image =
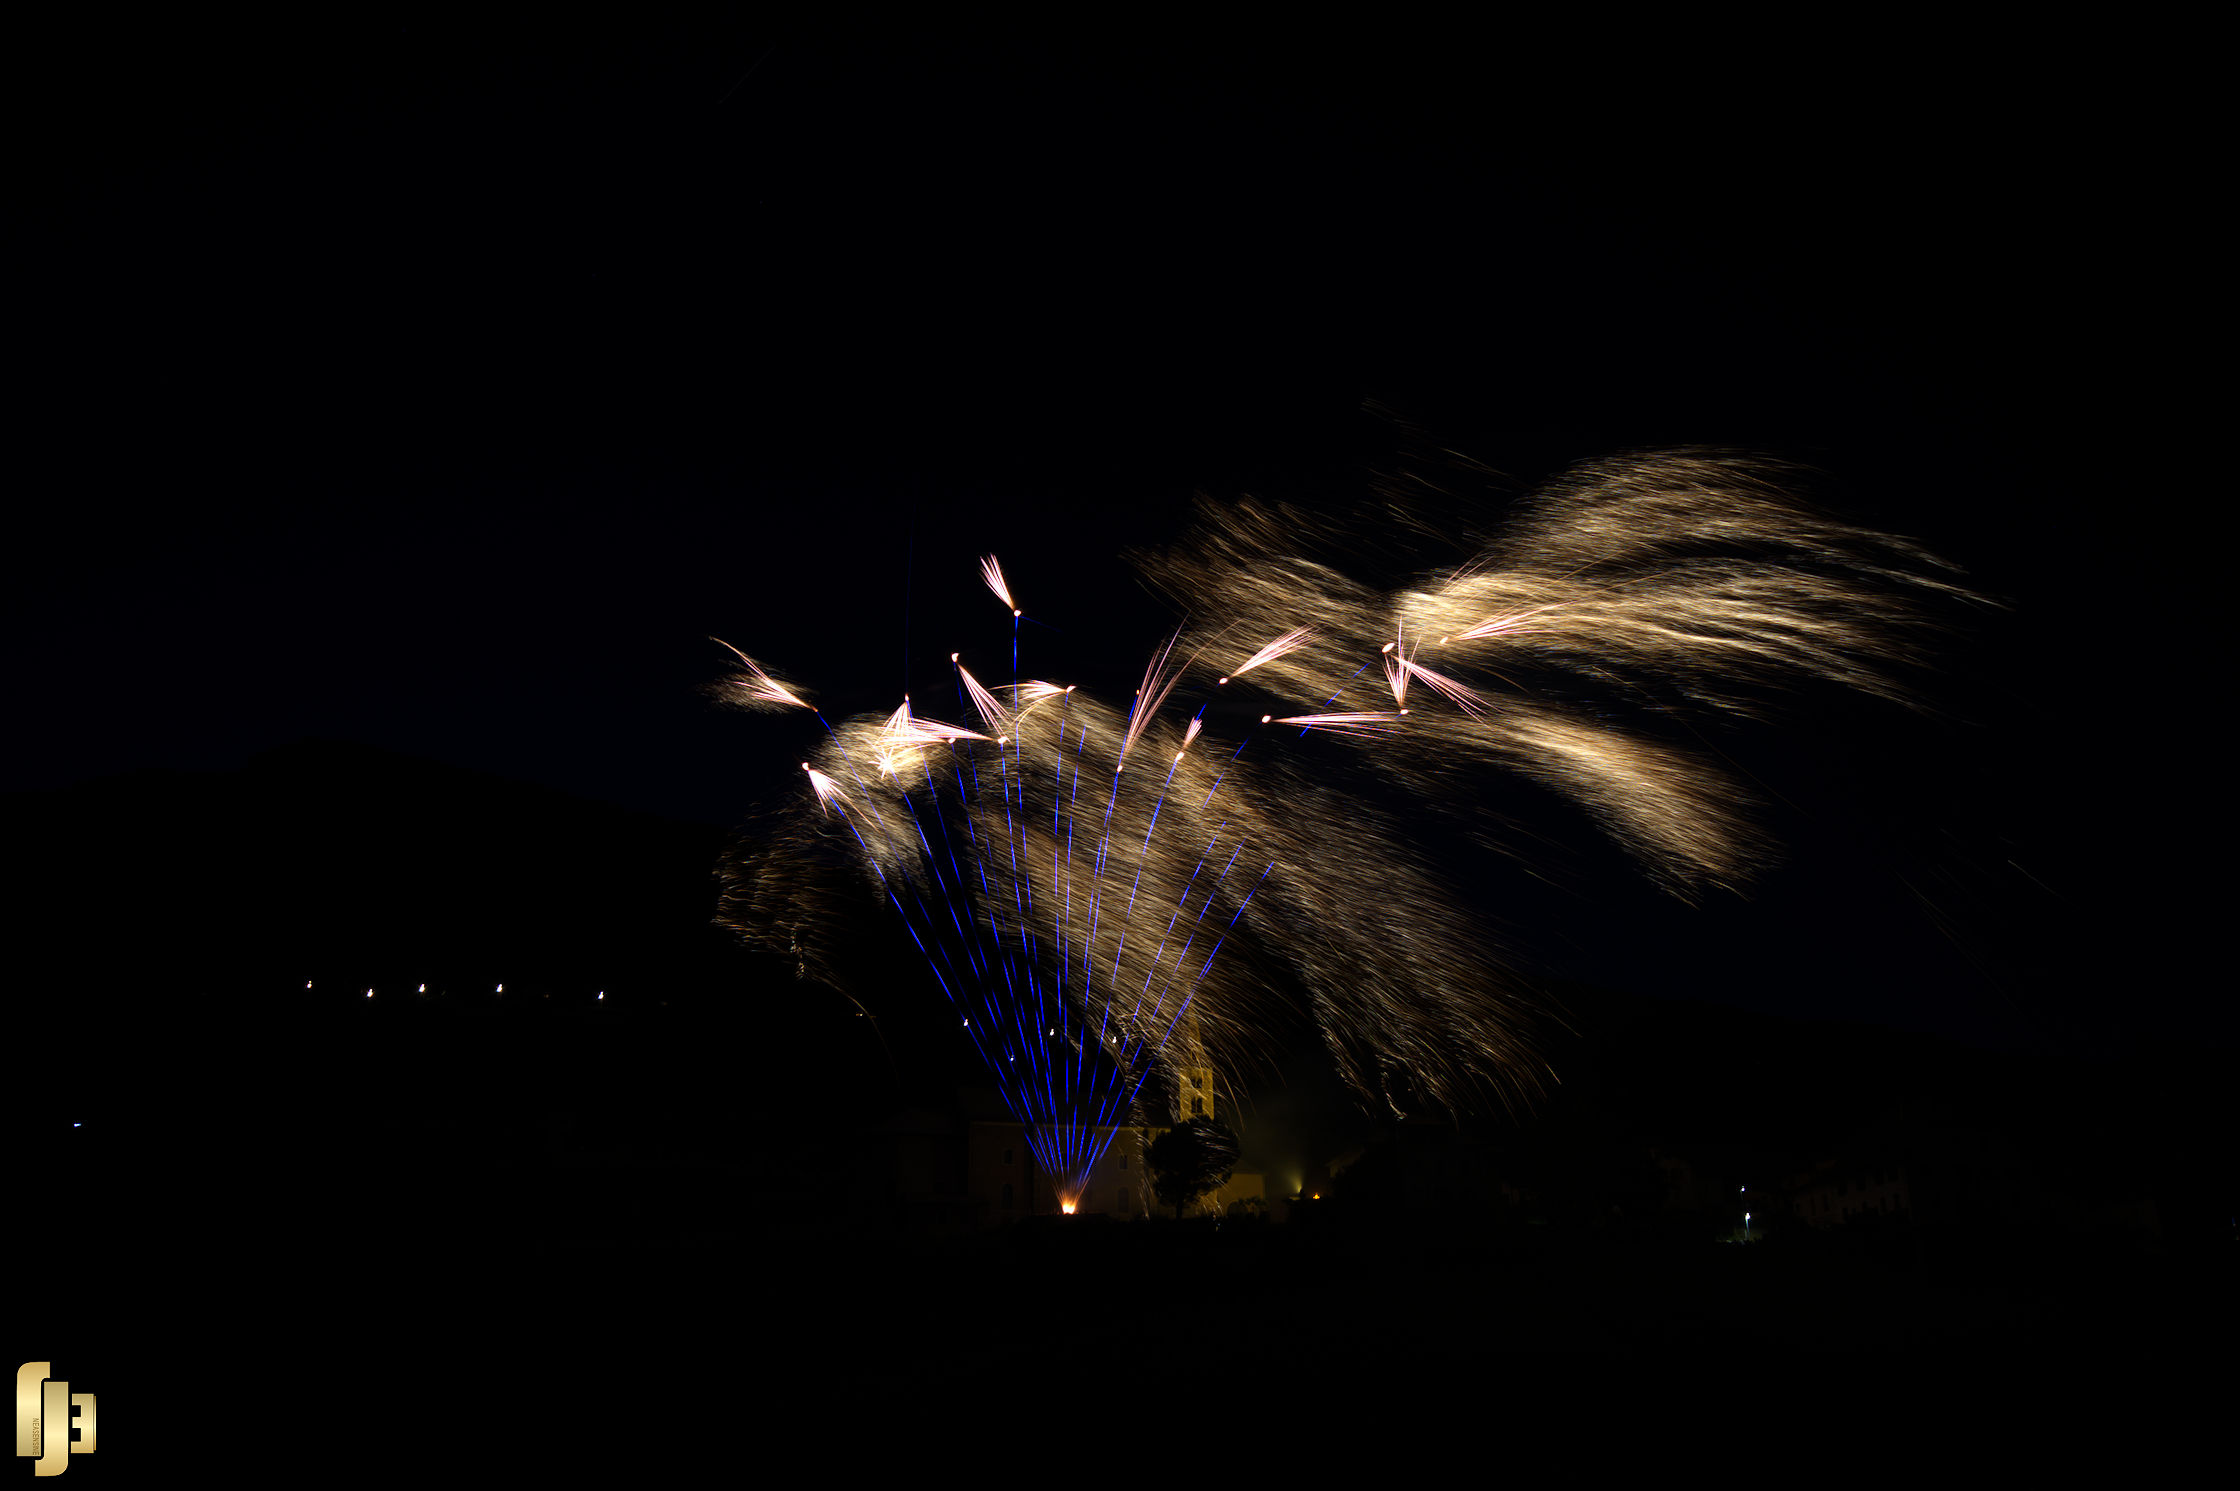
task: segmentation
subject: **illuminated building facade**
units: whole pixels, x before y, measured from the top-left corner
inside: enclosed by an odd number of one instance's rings
[[[1910,1216],[1912,1209],[1912,1191],[1905,1166],[1887,1160],[1840,1165],[1827,1162],[1791,1186],[1792,1211],[1803,1221],[1817,1227],[1832,1227],[1867,1218]]]
[[[1036,1163],[1022,1126],[1008,1115],[999,1117],[984,1110],[968,1121],[965,1145],[966,1197],[976,1226],[997,1226],[1029,1217],[1059,1214],[1063,1204],[1052,1179]],[[1151,1186],[1144,1159],[1146,1149],[1167,1131],[1167,1126],[1124,1125],[1100,1127],[1094,1132],[1107,1141],[1076,1201],[1075,1213],[1141,1221],[1156,1213],[1171,1215],[1171,1208],[1162,1208]],[[1218,1116],[1216,1080],[1210,1066],[1180,1069],[1169,1108],[1175,1119]],[[1192,1214],[1225,1213],[1238,1202],[1265,1201],[1264,1176],[1239,1168],[1219,1191],[1191,1208]]]

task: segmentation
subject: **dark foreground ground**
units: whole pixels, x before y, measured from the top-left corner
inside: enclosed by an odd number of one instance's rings
[[[872,1463],[915,1465],[917,1478],[1039,1467],[1051,1445],[1088,1443],[1114,1469],[1206,1444],[1237,1474],[1290,1473],[1329,1436],[1459,1436],[1487,1451],[1549,1450],[1587,1467],[1766,1450],[1767,1436],[1801,1437],[1810,1460],[1894,1467],[1960,1442],[1984,1471],[2057,1461],[2084,1431],[2160,1456],[2224,1416],[2238,1298],[2231,1241],[2204,1225],[2169,1236],[1824,1234],[1800,1227],[1743,1247],[1688,1229],[1621,1231],[1492,1215],[1466,1220],[1350,1201],[1281,1224],[1043,1221],[948,1238],[884,1236],[849,1199],[847,1106],[812,1083],[743,1065],[748,1032],[628,1020],[372,1014],[215,1020],[206,1001],[31,1033],[96,1043],[104,1058],[20,1083],[8,1144],[21,1205],[11,1212],[9,1333],[19,1361],[44,1359],[101,1403],[101,1448],[75,1475],[151,1485],[211,1463],[298,1485],[367,1465],[395,1483],[592,1468],[614,1484],[699,1484],[712,1474],[819,1483]],[[809,1454],[830,1473],[778,1473]]]
[[[1654,1452],[1640,1426],[1672,1416],[1700,1432],[1825,1434],[1864,1424],[1883,1447],[1956,1426],[2033,1460],[2057,1444],[2068,1416],[2165,1440],[2221,1413],[2237,1311],[2229,1257],[2062,1246],[1911,1262],[1840,1240],[1691,1245],[1327,1213],[1304,1225],[1039,1222],[957,1239],[873,1242],[810,1234],[552,1241],[437,1180],[414,1203],[395,1173],[277,1188],[251,1164],[136,1178],[49,1171],[52,1201],[24,1213],[38,1244],[17,1251],[17,1355],[44,1352],[103,1404],[102,1470],[114,1478],[222,1459],[311,1473],[337,1465],[460,1466],[502,1481],[530,1467],[613,1466],[627,1484],[660,1484],[822,1452],[856,1462],[1018,1451],[1017,1434],[1067,1416],[1126,1441],[1152,1429],[1250,1444],[1406,1425],[1546,1444],[1599,1459]]]

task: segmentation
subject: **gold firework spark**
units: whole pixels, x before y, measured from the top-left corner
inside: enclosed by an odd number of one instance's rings
[[[1187,541],[1139,561],[1151,583],[1198,616],[1155,651],[1127,710],[1045,682],[1011,685],[1008,703],[957,667],[988,736],[897,714],[842,723],[812,765],[813,800],[845,815],[799,814],[726,885],[725,919],[821,968],[835,940],[846,874],[868,867],[928,908],[953,907],[967,945],[950,967],[989,967],[997,950],[1030,964],[1084,1047],[1233,1072],[1256,1062],[1269,1018],[1296,1000],[1355,1089],[1389,1101],[1397,1084],[1451,1108],[1486,1090],[1528,1101],[1547,1073],[1531,1038],[1534,1005],[1473,913],[1442,885],[1393,801],[1469,817],[1494,778],[1519,775],[1563,796],[1677,896],[1742,886],[1768,855],[1749,794],[1718,759],[1642,724],[1758,715],[1794,686],[1818,682],[1910,704],[1905,672],[1932,655],[1931,603],[1972,598],[1952,570],[1914,544],[1819,515],[1786,493],[1782,469],[1726,453],[1689,450],[1587,463],[1533,494],[1469,564],[1382,592],[1306,556],[1313,523],[1253,502],[1205,510]],[[1321,749],[1262,729],[1228,749],[1189,749],[1222,730],[1221,715],[1174,719],[1166,707],[1199,658],[1237,632],[1275,638],[1205,690],[1247,677],[1268,703],[1258,720],[1330,737]],[[1380,665],[1393,709],[1337,708],[1349,682]],[[1329,752],[1360,752],[1383,796],[1372,800],[1333,767]],[[746,693],[768,705],[802,702],[750,659]],[[850,759],[882,765],[847,799]],[[1138,745],[1167,768],[1122,775]],[[982,579],[1017,611],[992,554]]]
[[[814,706],[792,689],[778,680],[740,650],[719,638],[709,638],[736,655],[747,670],[747,676],[728,681],[738,692],[731,696],[731,701],[743,707],[756,708],[797,708],[813,710]]]

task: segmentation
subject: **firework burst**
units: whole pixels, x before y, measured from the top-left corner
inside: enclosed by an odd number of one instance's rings
[[[1468,816],[1499,773],[1522,775],[1574,803],[1664,887],[1682,896],[1743,884],[1767,852],[1743,789],[1714,759],[1621,722],[1645,700],[1659,716],[1754,714],[1776,690],[1815,680],[1906,703],[1903,669],[1927,657],[1931,600],[1967,596],[1950,569],[1908,542],[1820,517],[1785,494],[1779,469],[1722,453],[1685,451],[1584,465],[1523,503],[1501,535],[1468,565],[1381,592],[1305,557],[1305,519],[1250,504],[1206,511],[1187,543],[1140,561],[1151,582],[1207,620],[1160,645],[1125,711],[1050,682],[985,686],[957,661],[958,685],[985,732],[924,722],[904,709],[834,727],[809,769],[814,803],[728,885],[725,920],[822,968],[841,882],[857,875],[901,916],[957,1015],[1062,1186],[1094,1162],[1098,1130],[1124,1120],[1153,1069],[1204,1066],[1232,1074],[1260,1059],[1271,1019],[1304,1012],[1354,1089],[1390,1104],[1400,1092],[1456,1110],[1486,1095],[1529,1102],[1548,1073],[1532,1042],[1534,1007],[1473,915],[1444,885],[1406,827],[1416,807]],[[1200,659],[1237,631],[1275,639],[1186,699],[1248,678],[1270,706],[1230,749],[1207,749],[1224,717],[1167,708]],[[1339,708],[1345,691],[1380,662],[1392,708]],[[764,706],[801,700],[752,661],[740,691]],[[1015,614],[1010,591],[990,556],[982,578]]]

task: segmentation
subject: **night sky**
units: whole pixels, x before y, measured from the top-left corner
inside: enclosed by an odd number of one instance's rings
[[[2231,1314],[2230,1003],[2220,947],[2226,792],[2207,729],[2226,679],[2202,660],[2225,620],[2210,427],[2207,132],[2146,36],[1983,34],[1860,12],[1842,34],[1480,19],[1473,31],[1225,28],[918,32],[768,20],[411,18],[392,9],[132,22],[76,7],[15,34],[6,566],[10,1149],[29,1212],[9,1244],[18,1340],[101,1399],[114,1437],[81,1477],[187,1456],[317,1469],[395,1455],[415,1474],[617,1454],[633,1482],[701,1455],[734,1474],[805,1438],[826,1478],[884,1451],[1044,1469],[1056,1395],[1109,1378],[1136,1429],[1236,1425],[1249,1474],[1319,1451],[1332,1423],[1438,1425],[1427,1383],[1480,1397],[1453,1419],[1489,1456],[1538,1439],[1585,1466],[1636,1442],[1667,1473],[1714,1422],[1759,1467],[1769,1425],[1894,1461],[1929,1403],[1998,1431],[1997,1464],[2105,1421],[2153,1452],[2153,1422],[2054,1408],[2116,1374],[2190,1382]],[[1529,840],[1518,857],[1437,865],[1576,1030],[1549,1044],[1568,1085],[1538,1117],[1392,1125],[1342,1092],[1311,1030],[1276,1030],[1237,1127],[1274,1193],[1365,1142],[1351,1192],[1285,1226],[1018,1224],[924,1242],[833,1230],[892,1213],[874,1124],[978,1076],[924,970],[884,920],[859,945],[875,1021],[711,926],[717,855],[770,802],[800,806],[814,720],[719,709],[725,639],[814,691],[832,719],[950,693],[952,650],[1007,678],[1009,631],[975,564],[996,552],[1025,610],[1023,671],[1122,700],[1177,619],[1127,559],[1182,539],[1194,500],[1261,496],[1362,527],[1365,572],[1458,563],[1439,526],[1405,541],[1361,517],[1379,480],[1443,482],[1420,509],[1470,527],[1575,461],[1676,444],[1741,448],[1802,465],[1813,500],[1955,561],[1987,603],[1955,609],[1918,713],[1809,690],[1717,746],[1749,776],[1784,855],[1743,895],[1681,905],[1549,800],[1487,781]],[[2170,1250],[2037,1238],[2043,1269],[2017,1285],[2008,1233],[1888,1275],[1841,1252],[1714,1246],[1723,1217],[1920,1080],[2031,1149],[2077,1214],[2150,1196]],[[1392,1205],[1401,1140],[1520,1153],[1554,1179],[1493,1233]],[[1721,1179],[1687,1246],[1628,1242],[1667,1215],[1597,1189],[1657,1143]],[[1991,1410],[2031,1371],[2047,1378],[2037,1440]],[[1639,1367],[1640,1393],[1563,1368],[1580,1351]],[[949,1397],[964,1408],[915,1438],[884,1422]],[[1668,1435],[1633,1410],[1720,1397]]]
[[[1676,442],[1748,447],[1814,467],[1824,498],[1945,553],[2004,606],[1964,617],[1922,718],[1808,711],[1747,745],[1785,795],[1791,858],[1754,896],[1686,912],[1584,856],[1531,918],[1530,952],[1548,976],[2022,1045],[2230,1031],[2221,1003],[2180,972],[2207,902],[2188,857],[2206,751],[2183,743],[2201,692],[2182,641],[2204,628],[2190,409],[2171,356],[2199,294],[2175,137],[2072,54],[1860,40],[1782,60],[1714,38],[1382,35],[907,36],[726,26],[436,26],[373,17],[277,34],[243,24],[45,37],[18,151],[9,730],[0,789],[29,793],[150,767],[221,771],[303,738],[356,742],[718,828],[787,792],[814,724],[721,713],[703,695],[729,640],[816,688],[834,717],[947,686],[946,654],[1007,643],[972,561],[997,551],[1029,613],[1030,671],[1123,692],[1173,616],[1137,584],[1123,551],[1177,539],[1192,495],[1258,494],[1343,513],[1414,450],[1466,450],[1517,490],[1579,458]]]

